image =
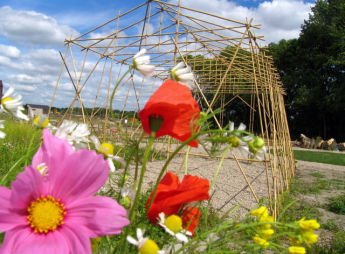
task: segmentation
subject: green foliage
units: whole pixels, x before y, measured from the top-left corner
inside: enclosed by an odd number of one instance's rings
[[[10,186],[9,185],[15,178],[18,173],[24,169],[24,167],[31,164],[32,157],[37,150],[40,144],[41,134],[41,130],[34,127],[27,123],[15,121],[10,119],[6,119],[5,126],[6,138],[2,140],[0,138],[0,185]]]
[[[341,195],[331,198],[330,201],[326,206],[328,210],[338,214],[344,214],[345,216],[345,195],[341,194]]]
[[[321,163],[337,165],[345,165],[345,157],[344,155],[340,153],[322,152],[307,151],[301,150],[295,150],[293,151],[295,159],[304,161],[308,161]]]
[[[344,23],[345,17],[345,4],[343,0],[318,0],[312,10],[312,14],[309,19],[304,24],[299,38],[287,41],[283,40],[276,44],[270,44],[269,49],[280,72],[282,80],[287,92],[287,112],[290,117],[289,121],[290,129],[295,137],[301,133],[307,133],[311,136],[323,136],[323,138],[327,138],[331,136],[337,139],[345,139],[345,134],[343,131],[345,127],[344,111],[345,105],[345,29]]]

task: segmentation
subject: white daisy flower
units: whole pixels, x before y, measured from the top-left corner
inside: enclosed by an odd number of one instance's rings
[[[128,242],[138,247],[138,250],[140,254],[165,254],[165,251],[159,249],[159,248],[155,241],[152,240],[146,237],[144,237],[144,231],[143,231],[139,228],[138,227],[136,231],[137,239],[134,238],[130,236],[126,236],[128,237],[126,238]]]
[[[194,87],[194,76],[192,71],[190,67],[189,66],[182,62],[180,62],[173,68],[172,69],[170,74],[172,79],[186,86],[192,90]]]
[[[5,111],[12,114],[18,118],[27,121],[29,120],[29,117],[23,113],[24,110],[22,100],[22,96],[16,93],[14,89],[11,86],[5,93],[1,99],[1,101],[0,112]]]
[[[105,143],[107,142],[101,143],[100,143],[99,139],[95,136],[91,136],[90,138],[93,143],[94,143],[96,150],[104,155],[109,165],[110,170],[111,172],[115,172],[116,169],[114,164],[113,161],[114,160],[121,163],[123,165],[125,165],[125,161],[121,157],[114,155],[114,146],[110,143]]]
[[[183,229],[182,224],[182,218],[176,215],[171,215],[166,218],[164,213],[163,212],[159,214],[158,224],[166,231],[166,232],[175,237],[180,241],[186,243],[188,242],[188,237],[186,236],[192,236],[192,233],[188,231]]]
[[[87,125],[85,124],[79,124],[75,122],[68,120],[64,120],[60,127],[56,128],[55,136],[59,137],[59,138],[67,140],[68,142],[76,148],[84,148],[89,141],[89,138],[90,132]]]
[[[0,139],[1,139],[5,138],[6,134],[4,132],[0,131]],[[4,120],[0,120],[0,129],[4,129]]]
[[[155,66],[151,65],[150,64],[150,57],[149,55],[145,55],[146,53],[146,49],[141,49],[133,58],[133,60],[132,67],[137,70],[146,77],[152,76],[153,75],[155,70]]]

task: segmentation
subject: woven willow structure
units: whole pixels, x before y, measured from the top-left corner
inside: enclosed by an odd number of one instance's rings
[[[79,108],[84,122],[88,123],[96,131],[100,131],[106,136],[113,135],[115,131],[109,118],[109,99],[116,82],[132,63],[132,56],[142,48],[146,48],[151,58],[151,63],[158,67],[154,78],[146,79],[135,73],[126,77],[120,85],[114,96],[113,109],[119,109],[118,121],[122,124],[126,112],[131,111],[138,112],[148,98],[168,75],[168,70],[178,62],[183,61],[191,66],[196,76],[194,93],[204,111],[212,112],[217,108],[226,109],[214,117],[215,125],[222,129],[233,113],[229,109],[233,103],[247,109],[241,117],[249,130],[263,137],[267,143],[268,151],[261,163],[266,169],[268,196],[274,210],[276,210],[278,194],[287,188],[295,169],[283,99],[284,92],[272,60],[259,45],[262,37],[254,35],[260,25],[254,25],[251,20],[241,22],[185,7],[182,2],[174,3],[156,0],[147,1],[124,13],[120,13],[114,18],[75,38],[67,39],[65,52],[61,53],[62,63],[61,74],[56,85],[52,105],[60,98],[71,100],[64,118],[68,117],[73,108]],[[104,119],[100,120],[96,113],[106,108]],[[191,150],[190,155],[207,156],[198,150]],[[245,157],[239,158],[235,157],[236,161],[256,162]],[[249,187],[251,184],[241,166],[238,164]],[[133,124],[132,133],[142,131]],[[86,113],[86,108],[92,108],[92,112]],[[228,159],[235,159],[230,154]]]

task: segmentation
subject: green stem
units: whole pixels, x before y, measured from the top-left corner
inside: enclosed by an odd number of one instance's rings
[[[147,163],[149,159],[152,149],[153,144],[155,139],[155,133],[152,133],[149,138],[148,142],[143,158],[142,166],[141,170],[138,184],[135,197],[134,200],[129,216],[131,222],[132,224],[135,217],[135,214],[139,199],[141,191],[141,189],[144,177],[146,171]]]
[[[110,99],[110,103],[109,108],[111,116],[114,117],[113,114],[112,106],[114,98],[115,93],[118,87],[127,74],[131,71],[132,67],[130,66],[128,70],[124,73],[116,83],[111,95]]]
[[[184,164],[184,173],[185,175],[188,174],[188,160],[190,149],[190,147],[188,147],[187,150],[185,157]]]
[[[211,182],[210,190],[212,191],[215,183],[218,177],[219,173],[224,161],[226,155],[230,148],[227,148],[223,153],[220,161],[212,179]]]

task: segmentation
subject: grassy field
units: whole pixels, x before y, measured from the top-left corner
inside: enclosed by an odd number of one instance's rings
[[[0,140],[0,185],[9,186],[19,172],[23,170],[26,165],[30,165],[33,156],[37,150],[40,144],[41,136],[41,130],[32,126],[27,123],[8,120],[5,123],[5,131],[7,135],[5,139]]]
[[[338,153],[313,151],[301,150],[294,150],[294,156],[296,160],[308,161],[313,162],[323,163],[337,165],[341,165],[345,166],[345,153]]]

